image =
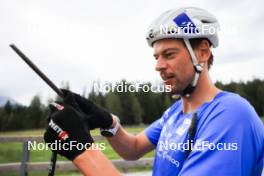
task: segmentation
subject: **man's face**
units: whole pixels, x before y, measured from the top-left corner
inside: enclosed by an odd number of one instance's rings
[[[154,50],[154,56],[156,60],[156,65],[155,69],[159,72],[161,77],[166,85],[170,85],[173,94],[177,94],[181,93],[192,80],[194,75],[194,71],[189,52],[188,51],[183,42],[183,41],[175,39],[161,39],[163,40],[156,41],[153,46]]]

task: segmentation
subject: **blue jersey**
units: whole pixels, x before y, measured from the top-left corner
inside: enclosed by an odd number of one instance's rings
[[[188,130],[190,126],[193,113],[185,114],[182,111],[182,101],[180,100],[173,104],[168,110],[164,112],[163,116],[148,127],[145,132],[149,140],[156,146],[155,157],[153,165],[153,176],[243,176],[260,176],[264,162],[264,127],[260,119],[251,105],[243,98],[236,94],[223,91],[217,94],[215,98],[210,102],[205,103],[197,109],[197,126],[195,136],[193,142],[193,148],[187,160],[185,160],[185,150],[188,148],[187,141],[189,137]]]

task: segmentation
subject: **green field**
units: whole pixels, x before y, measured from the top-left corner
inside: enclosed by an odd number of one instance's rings
[[[20,162],[22,158],[22,150],[23,144],[21,143],[1,143],[0,146],[0,163]],[[51,156],[51,151],[44,150],[38,151],[40,150],[31,150],[30,153],[29,160],[30,162],[34,162],[49,161]],[[45,130],[41,129],[39,130],[32,130],[20,131],[2,132],[0,133],[0,137],[3,136],[42,136]],[[114,151],[110,145],[108,144],[107,140],[103,140],[101,141],[97,141],[97,143],[105,143],[105,150],[103,150],[103,153],[110,159],[120,159],[120,156],[116,153]],[[144,130],[145,126],[142,126],[138,127],[125,127],[127,131],[136,134]],[[66,176],[75,175],[80,175],[76,172],[67,172],[67,174],[64,172],[59,172],[55,175],[68,175]],[[35,172],[30,174],[35,175],[45,175],[48,173],[44,172]],[[151,152],[147,154],[143,157],[153,157],[155,152]],[[97,130],[93,130],[95,131],[91,131],[92,135],[99,135],[99,131]],[[59,156],[57,160],[67,160],[64,158]],[[15,173],[13,174],[6,174],[6,176],[8,176],[16,175]]]
[[[0,163],[19,162],[21,161],[22,153],[22,143],[1,143],[0,146]],[[34,150],[30,151],[30,161],[32,162],[49,161],[51,155],[50,151],[43,150],[41,151],[37,150]],[[0,136],[39,136],[43,135],[44,131],[45,130],[25,130],[27,131],[22,131],[2,132],[1,131]],[[112,148],[105,139],[101,141],[97,141],[97,143],[105,143],[105,150],[103,150],[103,153],[110,159],[118,159],[120,158],[117,153],[114,152]],[[126,127],[127,131],[128,131],[135,134],[138,133],[144,129],[144,126],[140,127]],[[92,135],[99,135],[99,131],[98,130],[94,130],[93,132],[92,130]],[[149,153],[144,157],[149,157],[153,156],[153,152]],[[59,157],[58,160],[66,160],[62,157]]]

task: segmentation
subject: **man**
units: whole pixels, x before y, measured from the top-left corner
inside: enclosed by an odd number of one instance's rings
[[[172,94],[181,96],[180,100],[173,104],[162,116],[145,130],[136,136],[128,133],[121,126],[117,117],[80,96],[69,91],[63,90],[66,97],[63,108],[52,108],[49,126],[44,136],[46,142],[51,143],[60,138],[63,144],[76,141],[82,144],[88,144],[88,150],[78,150],[75,146],[72,150],[59,149],[55,151],[73,161],[84,175],[121,175],[117,170],[99,150],[90,150],[94,145],[89,130],[96,128],[101,128],[101,132],[107,139],[117,153],[126,160],[134,160],[138,159],[151,150],[155,149],[155,157],[153,165],[153,175],[157,176],[161,175],[166,176],[176,175],[183,176],[212,176],[248,176],[252,175],[257,176],[261,175],[264,161],[264,127],[258,116],[250,104],[238,95],[220,90],[212,83],[208,72],[213,60],[211,46],[218,47],[218,23],[215,17],[204,9],[190,7],[170,10],[164,13],[153,22],[147,34],[148,44],[153,47],[156,61],[156,68],[166,85],[170,85]]]

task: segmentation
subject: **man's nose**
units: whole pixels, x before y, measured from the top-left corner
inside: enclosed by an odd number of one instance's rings
[[[155,70],[157,71],[161,71],[166,69],[167,68],[167,64],[165,60],[164,62],[164,59],[160,58],[158,58],[156,63]]]

